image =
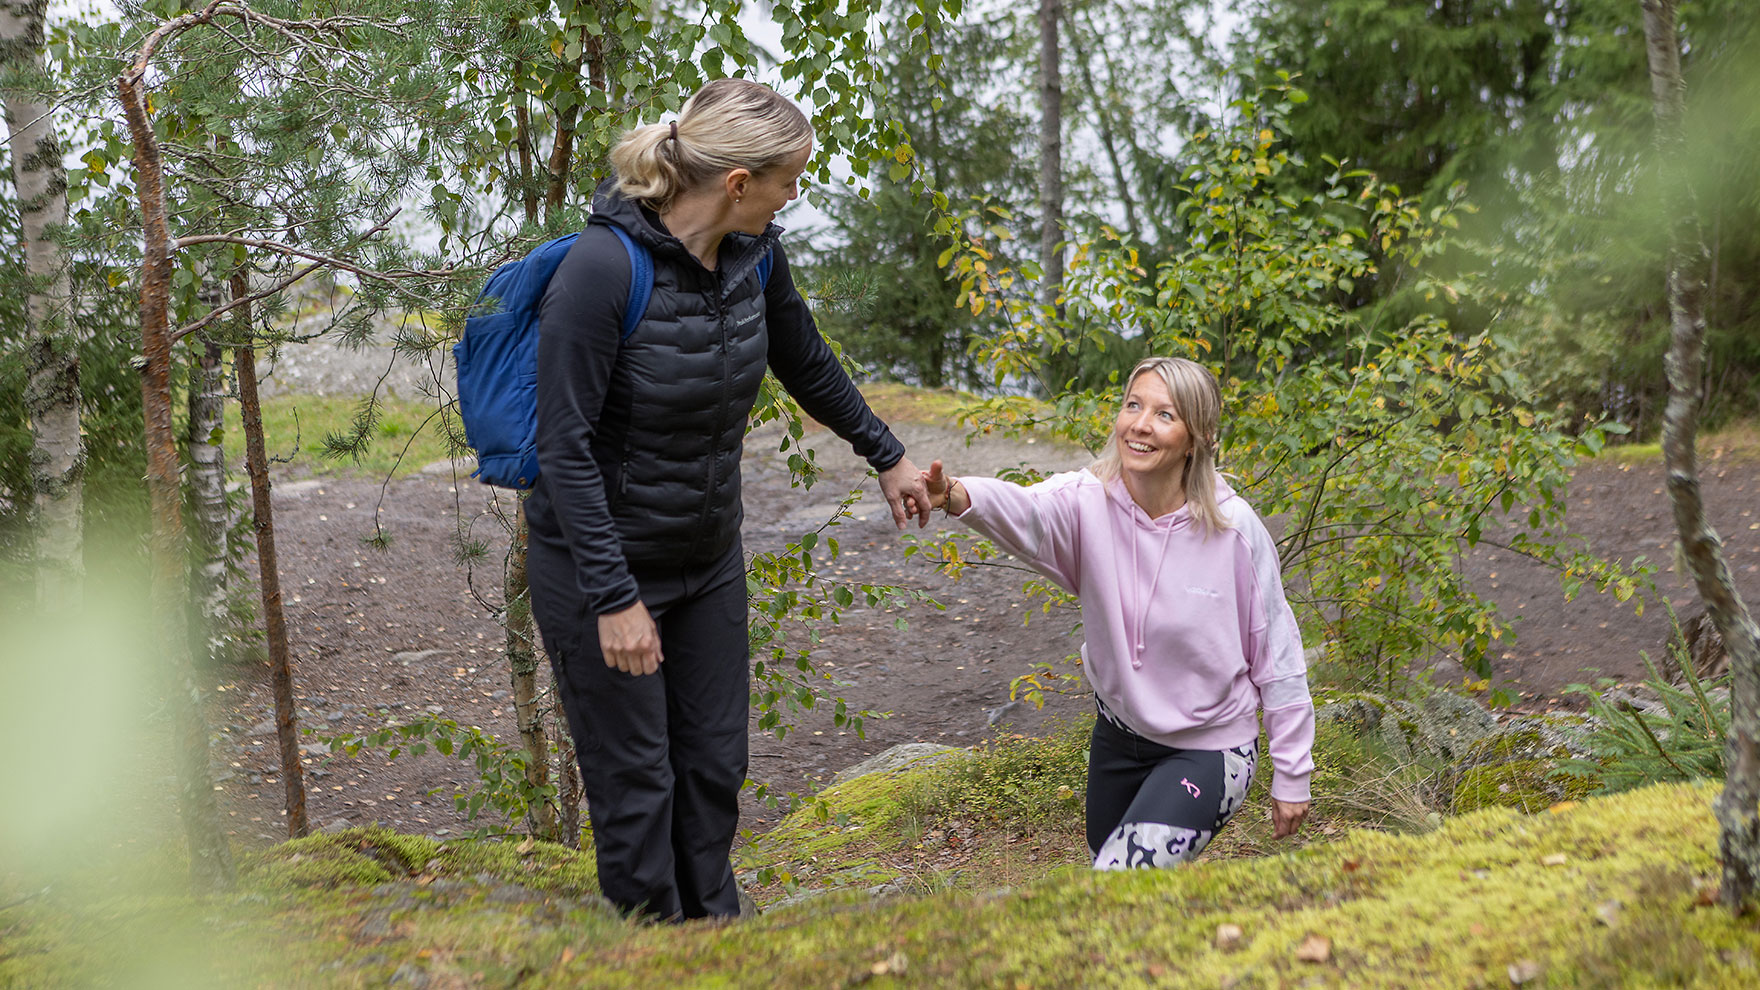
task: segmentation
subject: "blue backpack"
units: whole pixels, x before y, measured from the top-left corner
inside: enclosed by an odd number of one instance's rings
[[[459,342],[454,347],[458,404],[468,443],[476,452],[479,466],[471,475],[489,485],[523,490],[532,488],[540,472],[535,448],[536,404],[535,388],[539,327],[539,310],[547,285],[580,233],[573,233],[541,244],[524,258],[502,266],[491,275],[472,307]],[[631,280],[620,340],[627,340],[645,316],[655,277],[651,255],[619,226],[609,224],[630,257]],[[766,286],[773,259],[768,251],[757,266],[761,284]]]

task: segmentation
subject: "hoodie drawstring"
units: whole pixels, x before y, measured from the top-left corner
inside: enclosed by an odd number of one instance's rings
[[[1131,656],[1131,667],[1139,670],[1142,666],[1142,654],[1145,648],[1144,633],[1146,622],[1146,611],[1144,601],[1152,603],[1161,571],[1165,561],[1166,546],[1175,527],[1175,522],[1171,519],[1163,529],[1163,540],[1156,561],[1156,565],[1147,594],[1138,598],[1134,607],[1135,628],[1132,632],[1134,647]],[[1133,532],[1131,543],[1132,553],[1131,581],[1134,585],[1138,573],[1137,542]]]

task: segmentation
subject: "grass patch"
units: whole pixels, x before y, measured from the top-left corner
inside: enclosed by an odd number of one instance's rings
[[[1695,441],[1702,471],[1723,459],[1747,462],[1760,459],[1760,422],[1744,421],[1723,427],[1713,432],[1700,434]],[[1648,442],[1621,444],[1604,448],[1599,457],[1617,464],[1640,464],[1659,463],[1663,457],[1660,439]]]
[[[429,464],[451,457],[437,406],[430,402],[396,398],[380,399],[371,410],[357,397],[281,395],[262,400],[266,451],[279,470],[297,477],[350,475],[377,478],[406,476]],[[229,455],[242,464],[243,437],[237,404],[228,404],[225,414],[226,445]]]
[[[874,412],[883,420],[889,423],[897,422],[941,426],[954,426],[958,410],[973,400],[951,388],[931,389],[897,383],[882,382],[861,385],[861,392]]]

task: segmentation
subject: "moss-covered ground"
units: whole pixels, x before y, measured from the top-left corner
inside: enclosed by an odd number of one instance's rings
[[[48,881],[20,864],[0,878],[0,987],[1022,987],[1506,987],[1512,985],[1565,987],[1760,986],[1760,920],[1734,918],[1711,903],[1717,879],[1711,785],[1667,785],[1525,813],[1497,807],[1450,819],[1425,835],[1359,829],[1322,799],[1301,845],[1271,841],[1255,802],[1196,865],[1176,871],[1097,875],[1083,867],[1079,791],[1083,725],[1039,741],[1009,739],[937,764],[845,783],[740,850],[740,870],[768,910],[754,919],[651,927],[621,920],[598,900],[591,856],[538,842],[443,842],[368,828],[289,842],[244,860],[237,892],[198,899],[178,890],[183,873],[169,844],[126,858],[99,859]],[[1322,787],[1340,784],[1322,767]]]

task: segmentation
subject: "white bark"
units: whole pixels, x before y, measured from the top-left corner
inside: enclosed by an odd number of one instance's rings
[[[1042,221],[1040,255],[1042,272],[1041,301],[1048,306],[1054,305],[1061,294],[1064,272],[1063,252],[1061,247],[1064,191],[1061,160],[1062,142],[1061,136],[1063,89],[1060,60],[1059,25],[1063,0],[1040,0],[1038,15],[1040,31],[1040,100],[1041,112],[1039,202]]]
[[[72,316],[67,254],[53,237],[66,220],[66,177],[48,103],[43,96],[45,72],[43,53],[46,0],[0,0],[0,95],[9,132],[9,148],[21,216],[24,260],[33,284],[27,302],[29,329],[27,408],[33,431],[32,473],[39,600],[46,604],[73,604],[80,597],[83,543],[82,449],[77,344]]]
[[[213,342],[200,341],[200,352],[192,364],[188,400],[188,429],[187,446],[190,468],[187,479],[192,523],[192,599],[197,611],[199,655],[210,661],[224,660],[232,641],[227,624],[228,568],[228,541],[231,519],[227,498],[224,448],[220,436],[223,408],[227,392],[222,348]]]
[[[1670,225],[1667,291],[1671,321],[1671,344],[1667,359],[1669,396],[1664,415],[1663,446],[1668,486],[1683,556],[1729,654],[1733,680],[1725,787],[1714,808],[1721,828],[1722,902],[1733,911],[1742,911],[1755,895],[1760,873],[1760,631],[1735,587],[1723,554],[1721,540],[1705,516],[1696,465],[1696,438],[1705,327],[1704,305],[1708,257],[1689,183],[1682,123],[1685,99],[1673,0],[1642,0],[1664,202]]]

